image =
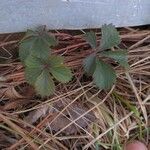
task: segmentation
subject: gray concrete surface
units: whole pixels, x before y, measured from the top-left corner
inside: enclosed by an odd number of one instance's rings
[[[50,29],[74,29],[93,28],[101,27],[100,26],[105,23],[112,23],[118,27],[127,26],[143,25],[150,24],[150,0],[0,0],[0,33],[17,32],[24,31],[28,28],[32,28],[36,27],[40,25],[46,25]]]

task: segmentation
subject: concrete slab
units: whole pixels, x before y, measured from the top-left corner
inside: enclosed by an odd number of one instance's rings
[[[74,29],[95,28],[99,27],[105,23],[112,23],[119,27],[126,26],[130,26],[143,25],[150,24],[150,0],[0,0],[0,33],[5,33],[25,31],[28,28],[32,28],[36,27],[40,25],[46,25],[50,29]]]

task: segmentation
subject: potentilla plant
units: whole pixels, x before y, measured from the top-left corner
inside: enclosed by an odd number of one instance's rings
[[[111,58],[116,61],[123,67],[126,69],[130,68],[129,67],[127,57],[127,52],[126,50],[122,50],[117,46],[119,45],[121,41],[119,35],[119,34],[116,29],[112,24],[108,24],[110,25],[103,25],[101,29],[102,36],[101,39],[100,44],[101,45],[97,46],[97,39],[96,35],[93,31],[87,32],[84,36],[86,40],[95,51],[94,53],[90,55],[84,60],[83,64],[85,72],[89,75],[93,77],[93,80],[96,85],[101,89],[105,89],[106,90],[111,88],[112,86],[116,81],[116,73],[114,69],[113,69],[111,65],[105,62],[101,59],[99,58],[102,56]],[[113,52],[112,50],[110,49],[114,47],[115,47]]]
[[[31,30],[27,30],[25,37],[24,37],[20,43],[19,50],[19,55],[22,62],[25,68],[25,77],[28,83],[35,87],[36,92],[42,96],[48,96],[54,93],[55,89],[54,79],[55,79],[63,83],[69,82],[71,80],[72,76],[71,70],[64,64],[64,60],[62,56],[53,55],[52,56],[50,47],[52,46],[56,46],[58,42],[54,36],[48,34],[48,32],[43,28],[41,28],[35,31]]]
[[[62,56],[52,55],[51,50],[51,46],[57,46],[58,42],[55,37],[51,35],[43,28],[39,28],[39,29],[34,31],[32,30],[27,30],[26,34],[20,43],[19,50],[19,55],[22,62],[25,68],[25,77],[28,83],[32,85],[40,96],[48,96],[54,93],[55,89],[54,79],[62,83],[67,83],[72,79],[72,75],[71,71],[64,63],[64,59]],[[102,35],[101,41],[98,47],[96,34],[92,31],[85,33],[84,37],[86,40],[94,50],[94,52],[86,58],[83,62],[84,69],[87,74],[93,77],[94,83],[101,89],[110,89],[116,81],[116,73],[112,66],[101,59],[101,56],[108,57],[113,59],[119,63],[120,65],[126,69],[130,68],[129,67],[127,59],[127,50],[121,50],[118,45],[119,45],[121,41],[118,33],[115,27],[111,24],[107,25],[103,25],[101,29]],[[113,52],[111,48],[115,47]]]

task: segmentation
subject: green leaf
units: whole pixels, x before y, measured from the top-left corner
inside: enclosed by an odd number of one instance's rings
[[[97,86],[102,89],[106,89],[106,90],[111,88],[112,86],[116,81],[116,74],[113,68],[109,65],[100,60],[96,60],[96,68],[94,73],[93,76],[94,81]]]
[[[48,58],[49,56],[50,49],[48,44],[46,44],[44,40],[40,37],[38,37],[34,43],[32,48],[31,51],[32,49],[32,54],[35,56],[42,58]]]
[[[27,57],[31,54],[37,57],[44,58],[48,58],[49,56],[50,49],[49,47],[41,37],[38,37],[34,36],[36,37],[31,37],[23,40],[22,42],[21,40],[21,43],[19,47],[19,55],[22,62],[24,62]]]
[[[27,31],[23,39],[23,40],[32,36],[37,36],[38,35],[35,31],[28,29],[27,30]]]
[[[34,44],[36,40],[36,38],[30,38],[22,40],[19,46],[19,56],[22,62],[24,63],[25,60],[29,55],[30,54]]]
[[[84,35],[84,36],[86,40],[91,46],[93,49],[96,49],[97,45],[96,34],[92,31],[88,32]]]
[[[49,61],[50,59],[50,67],[49,71],[51,72],[54,77],[55,78],[59,81],[63,83],[65,83],[71,80],[72,76],[71,70],[67,67],[64,66],[64,58],[60,56],[51,55]]]
[[[72,76],[71,70],[69,68],[62,65],[59,67],[52,67],[50,71],[56,80],[57,80],[63,83],[69,82],[71,80]]]
[[[31,54],[30,57],[29,55],[25,61],[25,77],[28,83],[31,83],[29,84],[34,85],[35,82],[39,75],[41,74],[42,70],[44,70],[44,66],[43,68],[44,64],[43,65],[42,60],[36,57],[33,57]]]
[[[57,43],[57,39],[56,41],[55,37],[49,35],[46,31],[42,31],[42,33],[37,31],[27,30],[25,37],[23,39],[20,44],[19,49],[19,55],[22,62],[24,63],[25,59],[31,54],[37,57],[44,58],[48,58],[49,56],[50,50],[50,46],[55,46]]]
[[[41,74],[42,70],[41,68],[32,68],[26,67],[25,70],[25,78],[29,84],[33,85],[34,87],[34,84],[36,81],[39,75]]]
[[[100,47],[102,50],[109,49],[112,47],[116,46],[116,45],[120,44],[121,41],[119,37],[119,34],[116,29],[115,26],[114,26],[111,24],[107,25],[103,25],[101,29],[102,35],[102,37]]]
[[[45,71],[43,71],[37,79],[35,83],[35,88],[38,94],[40,94],[42,96],[48,96],[54,93],[55,87],[54,83],[49,73]]]
[[[89,75],[93,75],[94,72],[96,67],[96,56],[93,54],[91,54],[91,55],[84,59],[83,63],[84,69]]]
[[[56,46],[58,43],[55,37],[54,36],[47,34],[49,33],[44,33],[42,36],[42,37],[45,42],[49,47],[52,46]]]
[[[40,27],[40,29],[35,31],[28,29],[23,39],[24,39],[28,38],[32,36],[33,37],[42,38],[46,45],[48,45],[50,48],[50,46],[54,46],[57,45],[57,41],[55,37],[51,35],[43,28],[41,29]]]
[[[122,66],[126,68],[130,68],[129,67],[127,56],[127,51],[123,51],[119,50],[121,51],[105,51],[101,52],[102,55],[106,57],[109,57],[115,60]]]
[[[56,67],[57,67],[61,66],[64,62],[64,58],[61,56],[51,55],[49,59],[50,61],[51,66]]]
[[[42,59],[36,57],[34,56],[30,55],[26,58],[25,63],[25,65],[30,68],[41,68],[42,69],[44,65],[44,63]]]

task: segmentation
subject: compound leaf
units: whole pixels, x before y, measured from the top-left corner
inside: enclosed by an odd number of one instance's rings
[[[62,65],[58,67],[52,67],[50,71],[56,80],[57,80],[63,83],[69,82],[71,80],[72,76],[71,70],[67,67],[63,65]]]
[[[42,38],[49,47],[52,46],[56,46],[58,43],[55,37],[51,35],[49,35],[49,34],[45,32],[42,36]]]
[[[54,93],[55,87],[55,85],[49,73],[45,71],[43,71],[37,79],[35,83],[35,88],[38,94],[40,94],[42,96],[48,96]]]
[[[41,37],[38,37],[33,45],[32,49],[30,50],[32,50],[32,54],[36,56],[36,57],[43,58],[48,58],[49,56],[50,49],[47,43],[46,45],[45,42]]]
[[[19,46],[19,56],[22,62],[24,63],[25,59],[28,57],[32,50],[32,48],[36,40],[36,38],[29,38],[22,40]]]
[[[88,32],[84,35],[84,36],[86,40],[91,46],[93,49],[96,49],[97,45],[96,34],[92,31]]]
[[[49,59],[51,66],[56,67],[57,67],[61,66],[64,62],[64,58],[61,56],[51,55]]]
[[[45,68],[44,67],[44,62],[43,64],[42,59],[35,57],[31,55],[30,56],[29,55],[25,61],[25,77],[28,83],[30,83],[31,85],[35,85],[34,84],[38,77]]]
[[[23,39],[21,40],[23,40],[32,36],[37,36],[38,35],[35,31],[28,29],[27,30],[27,31]]]
[[[100,47],[102,50],[109,49],[112,47],[116,46],[116,45],[120,44],[121,41],[119,37],[119,34],[116,29],[115,26],[114,26],[111,24],[107,25],[103,25],[101,29],[102,35],[102,37]]]
[[[34,85],[35,82],[40,74],[41,74],[42,70],[39,68],[32,68],[26,67],[25,70],[25,77],[26,79],[29,84]]]
[[[119,50],[120,51],[105,51],[101,52],[102,55],[106,57],[109,57],[115,60],[122,66],[126,68],[130,68],[129,67],[127,56],[127,51],[123,51]]]
[[[42,68],[44,64],[42,61],[43,60],[39,58],[31,55],[30,55],[26,58],[25,63],[25,65],[30,68]]]
[[[83,63],[84,69],[87,73],[89,75],[93,75],[94,72],[96,67],[96,56],[93,54],[91,54],[91,55],[84,59]]]
[[[43,58],[47,58],[49,57],[50,47],[51,46],[55,46],[57,43],[57,39],[56,41],[55,37],[49,35],[46,31],[42,31],[38,32],[38,31],[27,30],[25,37],[23,39],[20,44],[19,49],[19,55],[22,62],[24,63],[25,59],[31,54],[36,56],[37,57]]]
[[[95,71],[93,75],[93,78],[96,85],[101,89],[106,89],[106,90],[111,88],[112,86],[116,81],[116,74],[112,67],[109,65],[100,60],[96,60],[96,67]]]

